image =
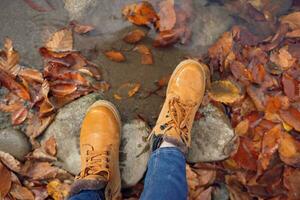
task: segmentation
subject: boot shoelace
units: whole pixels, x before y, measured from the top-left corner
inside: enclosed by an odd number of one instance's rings
[[[82,171],[80,174],[80,178],[87,177],[85,176],[92,175],[99,175],[103,173],[104,171],[105,177],[105,178],[109,179],[109,154],[110,156],[109,150],[101,152],[96,152],[93,147],[94,146],[90,146],[91,148],[91,149],[86,151],[86,166]]]
[[[190,114],[193,109],[196,105],[196,103],[183,103],[181,102],[179,97],[175,97],[171,98],[168,104],[169,106],[169,111],[166,117],[171,119],[166,123],[162,125],[161,125],[160,129],[164,131],[165,133],[173,128],[180,136],[185,145],[189,144],[190,139],[189,136],[190,129],[189,124],[191,119],[190,118]]]

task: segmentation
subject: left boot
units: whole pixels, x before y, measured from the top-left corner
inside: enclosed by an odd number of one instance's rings
[[[119,155],[120,137],[121,121],[117,110],[111,103],[101,100],[94,103],[88,110],[82,124],[80,136],[81,169],[80,175],[76,177],[75,181],[71,188],[69,197],[83,190],[103,190],[105,195],[105,200],[115,199],[119,199],[121,186],[119,164]]]

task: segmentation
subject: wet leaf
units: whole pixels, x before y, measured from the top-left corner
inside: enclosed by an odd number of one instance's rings
[[[182,37],[183,37],[187,30],[185,27],[179,27],[171,30],[162,31],[158,33],[154,40],[153,45],[153,46],[157,48],[158,47],[167,47],[171,45],[176,43]]]
[[[167,86],[170,79],[171,75],[167,75],[162,77],[156,82],[156,84],[158,87],[162,87]]]
[[[49,115],[53,113],[55,109],[53,105],[49,100],[48,98],[45,98],[42,102],[39,108],[39,115],[40,117],[44,117]]]
[[[60,97],[68,95],[76,91],[77,90],[77,86],[75,84],[71,83],[60,83],[58,82],[55,84],[50,85],[50,89],[51,93],[55,96],[60,96]]]
[[[11,177],[11,173],[0,161],[0,176],[1,174],[0,179],[0,197],[5,197],[8,193],[11,187],[11,182],[12,184]]]
[[[0,69],[0,83],[9,90],[21,98],[25,100],[30,100],[30,96],[27,90],[20,84],[14,80],[12,76],[11,76],[7,73],[4,71]]]
[[[15,198],[19,200],[34,200],[34,196],[32,192],[28,189],[27,188],[22,186],[18,184],[15,184],[15,182],[12,186],[11,191],[10,189],[10,194]]]
[[[282,110],[278,113],[280,113],[280,117],[284,120],[284,122],[293,127],[295,130],[300,131],[300,112],[298,111],[299,110],[293,107],[290,107],[290,108],[286,110]]]
[[[136,46],[134,50],[137,50],[141,55],[141,64],[148,65],[153,64],[153,59],[151,51],[147,46],[143,45],[140,45]]]
[[[114,98],[118,100],[122,100],[120,99],[131,97],[135,95],[139,90],[141,86],[141,84],[137,83],[125,83],[123,84],[119,87],[114,95]]]
[[[126,42],[130,44],[134,44],[140,41],[146,36],[145,32],[139,29],[136,29],[128,33],[127,34],[127,35],[122,39]]]
[[[299,169],[295,169],[290,167],[286,167],[284,171],[284,180],[283,178],[284,185],[288,190],[288,195],[289,199],[293,200],[300,199],[300,192],[299,188],[300,184],[300,171]]]
[[[300,165],[300,142],[295,139],[289,134],[285,132],[282,137],[281,142],[279,148],[279,154],[282,161],[288,165],[299,167]]]
[[[139,83],[135,83],[137,84],[133,84],[132,87],[128,92],[128,96],[131,97],[135,95],[139,90],[141,86]]]
[[[97,82],[94,84],[91,85],[97,90],[100,90],[101,92],[105,92],[109,90],[111,86],[110,85],[110,84],[105,81],[100,81],[102,82]]]
[[[18,125],[24,122],[26,119],[28,115],[28,111],[26,107],[22,106],[24,107],[22,107],[18,110],[16,110],[16,111],[12,113],[11,118],[12,124],[14,125]]]
[[[70,189],[70,185],[63,183],[62,183],[58,180],[54,180],[50,182],[49,182],[47,186],[47,190],[49,195],[55,200],[62,200],[66,198],[68,194]]]
[[[55,115],[53,113],[52,115],[45,117],[40,117],[36,115],[33,115],[30,119],[29,117],[28,125],[26,129],[26,135],[31,138],[35,138],[39,136],[51,123],[53,120]]]
[[[127,19],[130,22],[137,25],[147,25],[149,26],[159,20],[159,18],[156,13],[154,9],[150,3],[145,1],[139,3],[127,5],[127,6],[123,8],[122,13]]]
[[[230,66],[231,71],[235,78],[242,81],[248,81],[252,80],[252,75],[250,71],[248,70],[244,64],[238,61],[233,61],[231,65]]]
[[[223,62],[227,56],[232,50],[233,44],[233,37],[231,33],[230,32],[226,32],[218,39],[219,40],[208,49],[208,53],[210,57],[210,58],[219,60],[220,63],[224,63]]]
[[[48,40],[44,46],[50,51],[58,52],[71,51],[73,50],[73,38],[72,31],[68,29],[62,29],[62,30],[55,32]]]
[[[17,51],[15,51],[13,47],[13,43],[11,39],[9,38],[5,38],[4,43],[4,48],[2,52],[3,52],[5,56],[0,56],[0,68],[8,73],[13,76],[16,76],[19,72],[21,68],[20,65],[18,65],[20,58],[20,57]]]
[[[8,153],[6,153],[2,151],[0,151],[0,159],[5,166],[11,170],[18,173],[21,171],[21,166],[22,166],[20,162],[13,157],[13,156]]]
[[[220,81],[216,81],[211,84],[211,87],[209,93],[210,98],[216,101],[224,103],[233,103],[241,99],[242,97],[241,90],[232,82],[228,80],[224,80]]]
[[[176,23],[176,15],[174,7],[174,0],[164,0],[159,3],[159,7],[160,9],[158,14],[159,18],[160,19],[158,23],[160,25],[157,25],[159,29],[159,31],[167,31],[173,29]]]
[[[292,30],[299,29],[300,27],[300,12],[295,12],[291,13],[280,18],[280,22],[283,23],[285,23],[289,25],[289,26]]]
[[[39,83],[43,83],[44,79],[42,75],[42,73],[37,70],[33,69],[21,69],[19,73],[18,72],[18,76],[19,76],[27,80],[30,80],[35,81]]]
[[[281,70],[286,70],[290,68],[296,61],[296,59],[292,57],[292,56],[288,51],[286,47],[282,47],[278,52],[272,52],[271,57],[270,55],[270,60],[276,64]]]
[[[112,50],[110,51],[108,51],[104,52],[105,56],[109,59],[116,62],[124,62],[126,59],[124,55],[120,52]]]
[[[50,136],[52,137],[48,138],[44,144],[44,150],[50,155],[55,156],[57,151],[56,148],[57,148],[56,139],[55,140],[54,136]]]
[[[95,29],[92,25],[81,24],[77,21],[76,20],[72,20],[70,23],[70,25],[74,31],[75,32],[80,34],[84,34],[89,32]]]

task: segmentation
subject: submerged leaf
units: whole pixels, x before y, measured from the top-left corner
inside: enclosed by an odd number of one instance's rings
[[[229,80],[224,80],[220,81],[216,81],[211,84],[211,87],[209,93],[210,98],[216,101],[224,103],[233,103],[241,99],[242,97],[241,91],[234,83]]]
[[[140,41],[146,36],[145,32],[139,29],[136,29],[128,33],[127,34],[127,35],[122,39],[126,42],[130,44],[134,44]]]
[[[135,51],[136,50],[140,53],[142,57],[141,58],[141,64],[148,65],[153,64],[153,59],[151,51],[147,46],[143,45],[139,45],[135,47]]]
[[[116,62],[124,62],[126,59],[124,55],[120,52],[112,50],[110,51],[108,51],[104,52],[105,56],[109,59]]]

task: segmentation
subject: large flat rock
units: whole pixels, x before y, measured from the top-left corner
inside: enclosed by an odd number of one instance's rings
[[[188,153],[187,161],[193,163],[200,162],[204,162],[217,161],[225,159],[230,156],[232,152],[236,147],[235,141],[236,137],[232,127],[229,120],[222,110],[216,107],[209,103],[208,105],[200,109],[200,113],[204,116],[199,120],[194,122],[192,130],[192,140],[191,147]]]

